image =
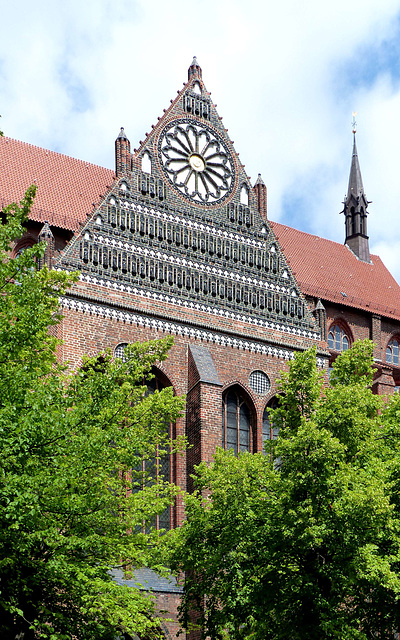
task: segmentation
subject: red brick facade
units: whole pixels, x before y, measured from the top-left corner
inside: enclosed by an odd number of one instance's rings
[[[55,250],[46,260],[60,269],[81,270],[81,279],[61,301],[64,317],[57,331],[62,342],[58,357],[78,368],[84,355],[95,355],[107,349],[114,353],[117,345],[174,335],[174,344],[167,360],[161,366],[157,374],[179,394],[187,394],[186,414],[176,423],[176,435],[186,435],[190,446],[185,455],[177,455],[173,463],[173,479],[185,489],[192,490],[191,474],[199,461],[211,461],[216,447],[222,445],[222,401],[231,388],[246,406],[249,424],[248,449],[262,451],[264,410],[275,396],[277,379],[295,353],[316,345],[320,370],[327,376],[330,361],[338,354],[326,344],[331,325],[340,325],[350,341],[369,338],[376,343],[375,354],[377,365],[374,386],[376,393],[392,393],[400,381],[400,367],[385,362],[386,347],[392,338],[400,335],[400,288],[376,256],[362,263],[347,247],[267,221],[267,190],[260,176],[252,187],[203,82],[200,68],[195,60],[189,69],[189,80],[139,148],[133,154],[123,128],[116,141],[116,176],[108,170],[12,141],[0,140],[0,166],[10,152],[28,187],[34,172],[42,197],[32,216],[31,226],[23,242],[35,240],[47,219],[54,237],[43,237]],[[22,197],[17,188],[12,199],[12,180],[0,173],[0,198],[5,202]],[[175,614],[179,594],[158,592],[159,607]],[[50,178],[52,170],[67,187],[57,199]],[[261,391],[249,381],[252,373],[258,371],[265,385]],[[181,502],[174,509],[172,523],[178,525],[184,516]],[[165,635],[177,633],[177,624],[171,623]]]

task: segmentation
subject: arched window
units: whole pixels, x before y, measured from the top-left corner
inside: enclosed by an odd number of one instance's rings
[[[158,446],[154,458],[143,460],[142,465],[143,474],[153,483],[157,483],[158,479],[161,478],[167,482],[173,482],[172,471],[172,455],[168,453],[159,456]],[[173,505],[169,505],[161,514],[157,515],[153,524],[158,529],[163,529],[167,530],[171,529],[172,515]],[[147,390],[146,395],[150,395],[171,385],[167,380],[162,380],[160,376],[155,373],[153,378],[146,382]],[[170,442],[173,435],[173,426],[170,422],[165,425],[165,434]],[[162,447],[164,451],[167,447],[165,442]]]
[[[249,406],[246,403],[239,390],[235,389],[230,389],[223,395],[222,416],[222,447],[226,449],[233,449],[235,453],[246,451],[250,450],[251,414]]]
[[[26,249],[32,247],[35,243],[36,245],[36,240],[31,237],[26,237],[19,240],[19,242],[14,247],[12,256],[15,258],[22,254]]]
[[[243,185],[240,192],[240,203],[245,205],[248,206],[249,202],[249,193],[248,189],[246,185]]]
[[[278,405],[278,401],[276,398],[272,398],[267,405],[264,410],[263,415],[263,449],[265,453],[265,446],[268,441],[274,440],[278,437],[279,429],[278,427],[274,426],[270,418],[269,409],[276,409]]]
[[[143,154],[141,164],[142,172],[150,174],[152,173],[152,166],[150,154],[146,151]]]
[[[388,344],[386,350],[386,362],[390,364],[395,364],[393,365],[399,366],[399,346],[400,342],[398,338],[393,338]]]
[[[161,447],[164,452],[169,449],[168,441],[171,441],[173,437],[173,426],[170,422],[165,425],[165,434],[166,438],[163,438],[162,447],[155,446],[154,458],[152,454],[143,458],[141,463],[135,470],[137,475],[141,478],[140,482],[133,485],[133,491],[137,491],[147,483],[154,484],[161,478],[167,482],[173,482],[172,471],[172,455],[169,453],[160,454],[159,450]],[[171,384],[165,377],[165,380],[153,370],[154,377],[145,382],[147,389],[146,396],[153,394],[157,391],[160,391]],[[164,529],[169,530],[171,527],[173,505],[169,505],[162,513],[156,516],[152,525],[159,529]],[[115,357],[125,361],[125,350],[128,345],[127,343],[119,343],[113,352]]]
[[[330,327],[328,335],[328,344],[330,349],[337,351],[344,351],[349,349],[350,343],[350,339],[341,326],[337,324],[335,324]]]
[[[124,363],[125,361],[125,350],[128,345],[127,343],[121,343],[117,345],[117,346],[114,350],[114,357],[117,358],[121,359]]]

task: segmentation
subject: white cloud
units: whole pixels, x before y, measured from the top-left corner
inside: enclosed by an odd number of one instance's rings
[[[366,194],[373,201],[369,223],[372,248],[380,248],[383,257],[400,281],[400,252],[387,250],[400,242],[397,218],[399,191],[397,150],[400,143],[399,107],[400,90],[392,80],[393,70],[383,56],[377,77],[368,77],[366,60],[395,38],[399,26],[400,0],[358,0],[327,3],[314,0],[273,2],[226,0],[170,0],[99,0],[39,1],[33,4],[23,0],[18,5],[2,7],[2,39],[0,45],[0,111],[5,134],[111,167],[114,161],[114,139],[123,124],[134,148],[181,87],[193,55],[198,55],[204,78],[253,182],[260,170],[268,188],[270,217],[341,242],[343,238],[343,219],[338,215],[347,185],[352,146],[350,123],[352,110],[359,111],[358,147]]]

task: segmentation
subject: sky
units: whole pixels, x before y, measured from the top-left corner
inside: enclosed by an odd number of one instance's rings
[[[187,69],[195,54],[203,72],[203,78],[253,184],[260,172],[268,189],[268,218],[341,243],[344,239],[343,202],[347,189],[352,149],[352,112],[357,112],[357,145],[365,192],[370,201],[368,227],[371,253],[378,253],[400,283],[400,0],[301,0],[190,0],[41,0],[12,3],[0,0],[2,29],[0,44],[0,127],[7,136],[114,169],[114,141],[122,125],[135,149],[187,79]]]

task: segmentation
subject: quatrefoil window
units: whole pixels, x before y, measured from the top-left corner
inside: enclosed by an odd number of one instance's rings
[[[206,204],[219,202],[231,192],[234,182],[234,169],[232,157],[226,145],[213,130],[206,126],[186,120],[180,120],[169,125],[161,135],[159,145],[159,156],[165,174],[174,187],[178,189],[183,195],[196,202]]]

